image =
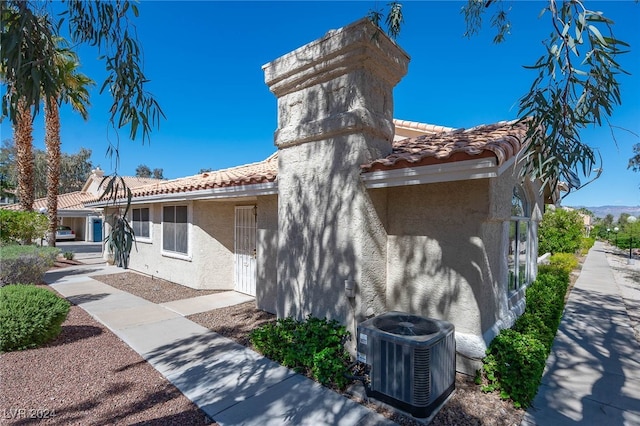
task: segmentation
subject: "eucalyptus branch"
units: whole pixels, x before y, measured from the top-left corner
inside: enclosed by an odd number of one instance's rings
[[[552,188],[559,179],[567,181],[572,188],[582,188],[577,172],[589,176],[599,160],[592,148],[581,140],[581,132],[587,125],[600,125],[603,117],[611,115],[614,106],[621,103],[617,75],[624,72],[615,60],[616,56],[625,52],[620,49],[625,43],[613,37],[611,28],[612,22],[600,13],[587,10],[580,1],[564,1],[560,8],[554,0],[549,0],[548,10],[551,15],[551,24],[554,30],[547,44],[547,54],[543,56],[532,66],[525,67],[539,71],[530,91],[521,99],[519,116],[532,118],[527,136],[531,142],[524,156],[526,167],[524,172],[543,179]],[[604,38],[596,25],[604,26],[610,34]],[[586,54],[579,53],[578,46],[588,47]],[[581,60],[579,69],[574,63],[574,56]]]

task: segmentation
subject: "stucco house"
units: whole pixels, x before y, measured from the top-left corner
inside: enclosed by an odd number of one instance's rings
[[[87,202],[94,200],[101,195],[104,190],[103,184],[104,171],[99,168],[92,170],[81,190],[58,195],[58,224],[68,226],[74,231],[77,241],[97,242],[103,240],[103,221],[102,208],[90,207],[86,206]],[[124,177],[125,184],[129,187],[133,188],[157,182],[158,178]],[[47,197],[34,200],[33,211],[47,212]],[[20,204],[15,203],[0,207],[9,210],[21,210]]]
[[[520,177],[519,154],[525,146],[525,125],[514,122],[503,122],[466,129],[456,129],[393,119],[393,88],[407,72],[409,56],[366,19],[335,31],[263,66],[266,84],[278,99],[278,120],[274,140],[278,152],[261,162],[133,188],[131,221],[137,234],[137,249],[132,251],[129,268],[194,288],[232,289],[255,296],[258,307],[282,317],[311,315],[338,319],[354,333],[359,322],[392,309],[447,320],[455,324],[459,371],[473,374],[489,343],[501,328],[510,326],[524,308],[524,288],[536,275],[537,225],[544,207],[538,181]],[[355,284],[355,297],[347,297],[344,286]],[[107,208],[105,203],[93,201],[90,206]]]

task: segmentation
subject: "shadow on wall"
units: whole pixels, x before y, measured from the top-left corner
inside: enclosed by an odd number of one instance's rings
[[[348,116],[362,102],[362,96],[348,82],[353,76],[347,76],[338,85],[335,80],[279,98],[279,127],[298,122],[302,124],[294,129],[286,128],[287,132],[297,132],[290,140],[298,144],[281,148],[279,152],[279,192],[278,315],[303,318],[310,314],[315,316],[333,318],[344,322],[350,315],[344,289],[344,280],[358,280],[361,270],[357,259],[361,235],[357,234],[361,227],[364,188],[360,181],[360,165],[372,159],[366,139],[373,140],[372,136],[347,127]],[[377,144],[390,142],[375,140]],[[298,58],[302,63],[306,58]]]
[[[341,319],[346,319],[346,299],[344,293],[344,281],[357,276],[353,229],[349,222],[353,217],[357,194],[351,189],[354,178],[352,171],[340,169],[343,159],[334,141],[313,143],[322,144],[322,148],[309,144],[289,149],[299,149],[307,151],[317,159],[313,166],[292,174],[286,200],[282,200],[279,209],[281,224],[279,239],[278,274],[279,278],[279,314],[301,318],[309,315]]]
[[[376,35],[378,30],[367,20],[363,19],[278,59],[265,67],[266,82],[278,100],[278,128],[274,141],[279,148],[278,198],[278,316],[302,318],[308,315],[331,318],[346,323],[364,306],[351,306],[345,294],[345,280],[354,281],[359,288],[366,291],[366,303],[384,300],[385,282],[385,233],[377,215],[361,178],[361,165],[390,154],[393,135],[393,88],[407,72],[408,56],[383,34]]]
[[[488,211],[488,202],[485,197],[470,194],[486,194],[488,182],[471,182],[464,185],[450,182],[400,189],[390,188],[397,193],[389,198],[389,281],[387,300],[390,308],[450,321],[456,325],[456,331],[481,334],[495,323],[498,318],[500,301],[505,298],[502,287],[496,283],[492,271],[496,266],[489,261],[491,256],[500,256],[499,248],[488,254],[489,247],[500,247],[498,239],[501,235],[499,223],[487,223]],[[486,242],[482,239],[491,236],[494,240]],[[486,226],[493,227],[487,232]]]

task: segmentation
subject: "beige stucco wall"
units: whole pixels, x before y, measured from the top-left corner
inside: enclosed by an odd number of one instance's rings
[[[355,146],[360,147],[354,137],[345,136],[335,139],[294,146],[280,151],[278,212],[280,228],[278,236],[278,313],[280,317],[291,316],[302,318],[310,314],[321,317],[325,316],[346,322],[349,312],[344,292],[344,281],[348,279],[358,280],[360,271],[356,263],[357,256],[355,239],[359,237],[355,232],[357,204],[361,202],[361,194],[354,190],[358,182],[358,171],[355,167],[354,157],[359,155]],[[345,167],[345,162],[351,163],[351,167]]]
[[[186,203],[169,203],[165,205],[189,205],[189,219],[192,224],[189,228],[189,240],[190,256],[175,256],[162,252],[162,204],[144,205],[136,205],[135,207],[150,207],[152,226],[152,242],[137,242],[137,249],[132,250],[129,268],[134,270],[197,289],[234,289],[233,263],[235,203],[204,201],[195,201]]]
[[[277,266],[278,244],[278,199],[277,195],[266,196],[258,197],[257,204],[257,266],[256,300],[258,308],[273,313],[277,313]]]
[[[501,329],[510,327],[524,309],[525,288],[511,293],[508,288],[507,252],[511,214],[511,202],[514,185],[521,180],[516,169],[510,168],[497,178],[387,188],[388,270],[387,309],[403,311],[450,321],[455,325],[457,346],[459,354],[458,370],[473,374],[489,343]],[[542,200],[537,183],[526,180],[523,185],[530,203],[531,224],[529,232],[530,262],[528,266],[534,277],[536,272],[537,244],[537,223],[541,218]]]
[[[387,305],[389,309],[410,312],[453,322],[457,332],[480,334],[494,322],[497,307],[495,293],[497,283],[491,273],[495,268],[488,257],[484,238],[489,210],[489,179],[442,183],[391,188],[388,195],[389,216]]]

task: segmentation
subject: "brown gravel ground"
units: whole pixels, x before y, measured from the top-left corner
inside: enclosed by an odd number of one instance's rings
[[[119,273],[106,275],[98,275],[93,277],[95,280],[100,281],[120,290],[125,291],[157,304],[211,294],[217,293],[221,290],[197,290],[161,279],[144,275],[134,272]]]
[[[72,306],[58,338],[41,348],[0,354],[0,424],[13,425],[41,424],[80,425],[142,424],[149,425],[191,425],[196,426],[213,424],[202,411],[193,404],[133,350],[79,307]]]

